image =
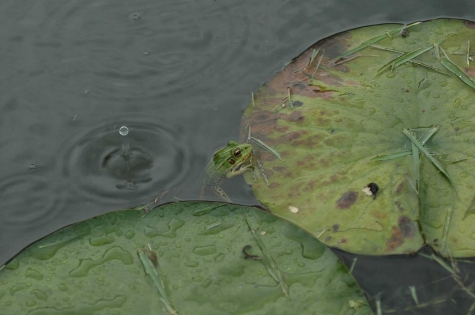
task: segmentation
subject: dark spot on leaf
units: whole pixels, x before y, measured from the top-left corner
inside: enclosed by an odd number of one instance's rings
[[[405,238],[411,238],[415,235],[416,229],[415,225],[409,217],[405,216],[401,216],[398,220],[398,227],[392,227],[393,233],[386,243],[389,251],[391,251],[400,246],[404,242]]]
[[[293,111],[291,114],[287,115],[286,114],[283,118],[288,121],[297,122],[302,122],[304,119],[304,117],[300,111]]]
[[[407,237],[412,238],[415,234],[415,228],[414,224],[410,218],[406,216],[401,216],[398,220],[398,222],[399,228],[403,237]]]
[[[281,138],[280,136],[279,143],[280,141],[285,142],[290,142],[299,138],[303,135],[307,134],[309,132],[305,130],[301,130],[303,131],[296,131],[284,134]]]
[[[252,118],[259,121],[264,120],[270,119],[269,118],[269,116],[267,112],[261,112],[260,114],[252,116],[254,117]]]
[[[393,233],[386,243],[387,247],[388,247],[388,251],[392,251],[396,248],[400,246],[404,241],[404,238],[399,228],[392,226]]]
[[[349,242],[348,241],[348,239],[344,238],[345,239],[342,239],[337,243],[341,244]]]
[[[303,102],[299,101],[294,101],[293,103],[294,107],[299,107],[303,105]]]
[[[334,224],[332,227],[332,231],[335,232],[337,232],[339,229],[340,225],[338,224]]]
[[[307,86],[309,84],[307,84],[303,82],[299,81],[300,82],[295,82],[292,86],[292,87],[296,87],[300,89],[300,90],[304,90]],[[294,104],[295,106],[295,103]]]
[[[145,251],[147,258],[152,262],[153,266],[157,267],[158,265],[158,260],[157,255],[154,251],[148,250]]]
[[[475,28],[475,22],[466,20],[463,22],[466,27],[474,29],[472,28]]]
[[[274,173],[272,170],[266,169],[265,168],[264,172],[267,177],[271,177]]]
[[[273,182],[268,186],[271,188],[275,188],[279,186],[279,183],[275,182]]]
[[[354,191],[348,191],[344,193],[343,193],[339,199],[337,200],[336,205],[339,209],[347,209],[351,207],[356,201],[358,196],[358,192]]]
[[[329,38],[335,41],[340,37],[343,39],[351,39],[353,37],[351,33],[348,31],[344,32],[343,32],[339,34],[341,36],[337,36],[335,35]],[[341,54],[340,52],[337,53]]]
[[[324,241],[327,242],[328,242],[333,238],[331,236],[327,236]]]
[[[275,167],[271,168],[277,172],[282,172],[286,170],[286,167],[278,166],[273,166]]]
[[[396,201],[395,204],[397,208],[401,211],[404,211],[404,208],[399,201]]]
[[[402,191],[403,191],[405,187],[404,182],[401,182],[398,186],[396,190],[396,194],[399,195],[400,195]]]

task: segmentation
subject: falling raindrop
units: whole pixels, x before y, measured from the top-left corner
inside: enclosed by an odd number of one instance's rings
[[[120,135],[125,136],[127,135],[129,131],[128,127],[124,126],[123,126],[121,127],[120,127],[119,131]]]

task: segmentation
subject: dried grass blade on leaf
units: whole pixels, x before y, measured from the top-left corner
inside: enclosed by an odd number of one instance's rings
[[[339,59],[345,57],[361,50],[368,47],[381,40],[397,33],[404,29],[406,29],[419,24],[422,22],[416,22],[405,26],[389,31],[384,34],[370,39],[364,42],[355,48],[348,51],[336,58],[337,59]]]
[[[318,70],[324,55],[325,54],[325,50],[323,50],[321,55],[320,56],[315,69],[312,75],[311,79],[313,80],[314,77],[317,71]]]
[[[320,50],[320,48],[316,49],[315,48],[312,52],[312,55],[307,66],[308,67],[310,67],[313,62],[318,54]]]
[[[259,139],[252,136],[250,136],[249,139],[255,142],[260,146],[268,151],[280,160],[283,161],[284,161],[278,152],[273,149],[266,144],[262,141]]]
[[[470,77],[467,76],[464,72],[448,59],[446,58],[442,58],[440,62],[444,67],[460,79],[460,80],[473,89],[475,89],[475,82],[472,81]]]
[[[151,250],[147,249],[138,249],[138,255],[146,273],[150,276],[161,297],[160,299],[164,304],[170,314],[178,314],[172,307],[165,290],[165,287],[163,282],[157,271],[158,264],[155,252]]]
[[[425,63],[415,60],[408,60],[406,61],[414,65],[419,66],[446,76],[450,76],[451,75],[447,73],[442,70]],[[376,49],[390,52],[397,53],[401,55],[405,54],[405,52],[399,51],[391,48],[379,46],[377,45],[371,45],[371,48],[375,48]],[[433,44],[436,45],[438,44]]]
[[[264,264],[268,272],[275,281],[279,283],[285,296],[288,297],[289,295],[287,286],[283,280],[282,275],[270,253],[261,239],[255,232],[252,226],[247,217],[246,218],[246,222],[253,235],[261,250],[264,255],[264,259],[261,260]]]
[[[288,86],[287,89],[288,97],[287,97],[289,105],[292,110],[296,110],[295,109],[293,105],[293,101],[291,99],[290,89]]]
[[[419,173],[420,165],[420,156],[419,151],[413,142],[411,146],[412,147],[413,165],[414,169],[415,181],[415,185],[416,191],[419,191],[420,185],[419,187],[420,180],[419,176],[420,172]]]
[[[395,153],[390,155],[377,156],[371,159],[371,160],[376,161],[381,161],[390,160],[402,157],[407,156],[412,154],[412,151],[407,150],[409,151],[404,151]]]
[[[403,128],[403,132],[419,150],[421,152],[432,162],[437,169],[442,172],[449,181],[457,195],[458,197],[458,193],[454,182],[452,178],[448,173],[441,163],[433,156],[429,153],[425,147],[415,138],[409,130]]]
[[[399,66],[405,63],[406,62],[410,61],[422,54],[434,48],[434,47],[435,46],[431,45],[429,46],[417,49],[413,51],[405,53],[404,54],[393,59],[384,65],[379,69],[377,71],[378,74],[380,74],[390,68],[391,68],[391,72],[392,71]]]
[[[450,74],[442,70],[424,63],[414,60],[409,60],[410,63],[414,65],[423,67],[427,69],[443,75],[446,76],[450,76]]]
[[[467,40],[467,46],[466,61],[468,67],[470,64],[470,40]]]
[[[440,125],[435,125],[426,130],[422,136],[421,136],[419,140],[423,146],[425,143],[440,129]]]

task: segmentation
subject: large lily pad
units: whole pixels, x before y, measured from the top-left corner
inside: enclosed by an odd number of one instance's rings
[[[268,186],[259,174],[257,183],[249,173],[245,178],[252,186],[257,197],[274,214],[300,226],[328,245],[354,253],[378,255],[414,252],[427,242],[444,256],[463,257],[475,255],[475,159],[475,103],[475,85],[471,80],[475,70],[471,62],[475,40],[474,24],[466,21],[442,19],[413,25],[404,30],[398,25],[381,25],[362,28],[339,34],[316,43],[273,77],[256,92],[244,114],[241,127],[243,138],[248,136],[250,126],[252,135],[280,153],[283,161],[263,149],[257,154],[269,182]],[[371,182],[380,187],[376,195],[371,196],[362,191]]]
[[[142,218],[142,212],[131,210],[111,213],[68,227],[45,238],[27,249],[0,271],[0,302],[2,315],[17,314],[44,315],[75,314],[169,314],[175,312],[182,314],[372,314],[364,295],[344,265],[322,244],[305,232],[292,225],[258,209],[214,203],[178,203],[159,207]]]

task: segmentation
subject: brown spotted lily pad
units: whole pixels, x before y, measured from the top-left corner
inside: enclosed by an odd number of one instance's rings
[[[345,32],[320,41],[296,58],[255,92],[243,116],[241,131],[243,138],[252,137],[260,164],[256,169],[257,182],[249,173],[246,178],[258,198],[274,214],[292,222],[311,233],[327,245],[355,253],[379,255],[415,252],[426,242],[444,256],[460,257],[475,256],[475,83],[471,80],[475,73],[472,58],[475,52],[475,30],[472,22],[442,19],[405,26],[392,24],[367,27]],[[282,160],[264,148],[259,140],[279,153]]]

